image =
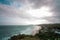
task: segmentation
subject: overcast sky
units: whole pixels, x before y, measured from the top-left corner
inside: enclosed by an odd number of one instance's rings
[[[31,24],[38,24],[51,23],[60,23],[60,0],[0,0],[0,25],[23,25],[28,24],[26,25]]]

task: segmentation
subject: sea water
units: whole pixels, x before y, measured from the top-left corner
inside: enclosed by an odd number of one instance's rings
[[[29,32],[34,28],[30,25],[6,25],[8,26],[4,25],[6,26],[0,26],[0,40],[8,40],[11,36],[21,34],[22,32],[22,34],[24,33],[27,34],[25,33],[29,34]]]

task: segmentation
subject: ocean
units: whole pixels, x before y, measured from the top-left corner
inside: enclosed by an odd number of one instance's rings
[[[33,28],[32,25],[9,25],[11,26],[7,25],[8,26],[4,25],[6,26],[0,26],[0,40],[8,40],[11,36],[21,34],[31,34]]]
[[[0,40],[7,40],[11,38],[12,36],[22,34],[26,34],[31,35],[32,33],[35,34],[32,32],[37,31],[42,28],[40,26],[30,25],[0,25]],[[60,30],[55,30],[55,34],[56,33],[60,34],[60,32],[57,32]]]

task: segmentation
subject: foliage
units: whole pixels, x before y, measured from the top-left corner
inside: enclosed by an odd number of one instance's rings
[[[21,35],[14,36],[7,40],[39,40],[39,38],[31,35],[19,34]]]

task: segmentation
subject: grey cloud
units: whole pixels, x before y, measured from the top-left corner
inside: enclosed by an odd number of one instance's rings
[[[0,5],[0,24],[2,25],[3,24],[7,25],[11,24],[15,25],[13,24],[19,24],[17,25],[21,24],[25,24],[30,23],[28,22],[34,19],[36,18],[34,18],[30,15],[28,14],[30,13],[25,13],[25,10],[20,10],[14,7],[14,8],[10,6],[2,5]],[[23,7],[23,9],[24,9],[24,8]]]
[[[26,0],[13,0],[13,2],[16,2],[24,4],[28,1]]]
[[[45,19],[50,22],[55,23],[60,23],[60,0],[53,0],[49,1],[43,0],[30,0],[31,3],[34,3],[33,7],[36,8],[38,8],[42,6],[49,6],[51,10],[51,11],[53,14],[53,16],[49,17],[42,18]]]
[[[53,11],[55,16],[60,16],[60,0],[55,0],[54,3],[54,5],[52,9],[52,13]]]
[[[60,0],[54,0],[53,4],[54,2],[54,4],[51,10],[53,13],[52,19],[48,20],[56,23],[60,23]]]
[[[48,21],[50,23],[60,23],[60,16],[54,16],[50,17],[46,17],[42,19],[44,19]]]
[[[11,17],[15,17],[26,18],[30,18],[30,15],[29,14],[24,12],[23,10],[19,10],[19,9],[8,6],[4,5],[0,5],[0,16],[4,16]]]
[[[39,8],[43,6],[46,6],[51,8],[51,12],[53,12],[53,16],[49,17],[40,18],[34,17],[33,17],[28,13],[26,13],[24,7],[23,10],[20,10],[15,7],[14,7],[7,5],[1,5],[0,3],[0,17],[7,17],[16,18],[14,17],[19,18],[21,18],[20,20],[21,24],[23,21],[24,23],[24,19],[27,23],[27,21],[38,20],[43,20],[43,19],[53,23],[60,23],[60,0],[16,0],[12,0],[15,2],[16,1],[18,4],[18,2],[24,4],[25,5],[27,1],[29,4],[29,5],[33,3],[34,4],[30,6],[33,8]],[[21,23],[21,19],[23,20]],[[0,22],[0,23],[4,23],[2,22]]]
[[[25,5],[27,4],[25,3],[31,4],[31,7],[35,8],[39,8],[43,6],[53,6],[54,2],[53,4],[53,0],[12,0],[15,2],[21,3]]]
[[[51,6],[53,4],[53,0],[29,0],[29,2],[35,4],[31,6],[33,6],[33,8],[39,8],[43,6]]]

